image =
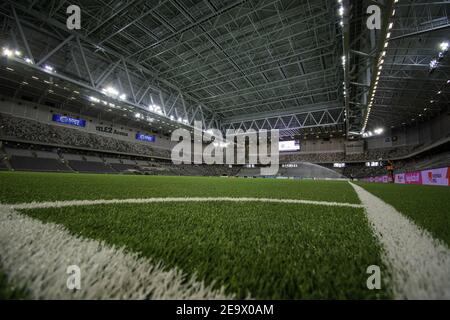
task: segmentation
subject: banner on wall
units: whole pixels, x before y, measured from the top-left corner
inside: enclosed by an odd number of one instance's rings
[[[86,121],[83,119],[77,119],[70,117],[62,115],[57,114],[53,114],[52,119],[53,122],[56,122],[64,124],[69,125],[80,127],[86,127]]]
[[[400,184],[406,184],[406,176],[405,178],[406,174],[405,173],[401,173],[399,174],[395,174],[395,183]]]
[[[421,174],[422,184],[427,185],[431,185],[448,186],[449,184],[449,176],[448,174],[449,168],[439,168],[441,169],[426,170],[422,171]]]
[[[152,143],[156,141],[156,137],[153,135],[149,135],[138,133],[136,135],[136,140],[147,142],[152,142]]]
[[[392,179],[387,175],[383,176],[380,176],[367,178],[363,179],[363,180],[367,182],[378,183],[385,183],[392,182]]]
[[[404,173],[395,174],[395,183],[398,184],[428,185],[441,186],[450,186],[450,167],[435,169],[419,171]],[[380,183],[386,183],[391,182],[389,176],[380,176],[376,177],[373,177],[362,179],[367,182]]]
[[[422,183],[422,179],[420,170],[415,172],[410,172],[405,174],[405,180],[406,184],[414,184],[421,185]]]

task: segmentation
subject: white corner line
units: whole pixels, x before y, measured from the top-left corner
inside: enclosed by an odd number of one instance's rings
[[[350,207],[353,208],[363,208],[363,205],[359,204],[332,202],[307,200],[291,199],[251,198],[244,197],[240,198],[224,197],[166,197],[162,198],[148,198],[126,199],[96,200],[78,200],[66,201],[44,202],[36,202],[17,204],[3,204],[2,206],[15,210],[41,209],[50,208],[59,208],[77,206],[110,205],[108,204],[139,204],[162,203],[189,202],[233,202],[237,203],[246,202],[281,203],[286,204],[303,204],[325,206]]]
[[[440,241],[435,239],[429,232],[424,230],[394,208],[361,187],[350,182],[355,191],[364,205],[367,216],[376,236],[384,248],[383,258],[392,276],[392,282],[395,298],[400,299],[450,299],[450,249]]]
[[[151,299],[190,300],[231,299],[235,296],[226,295],[223,287],[217,290],[192,276],[185,275],[179,268],[166,268],[161,264],[124,249],[109,245],[105,243],[74,235],[62,226],[51,223],[45,223],[21,214],[5,206],[0,206],[0,257],[2,270],[7,276],[12,285],[26,288],[30,299],[128,299],[132,300]],[[80,282],[81,286],[79,290],[70,290],[67,285],[69,277],[68,270],[69,266],[78,266],[80,273]]]

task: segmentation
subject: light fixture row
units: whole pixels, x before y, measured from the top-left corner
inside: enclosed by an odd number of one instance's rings
[[[395,22],[393,22],[396,12],[395,4],[400,0],[394,0],[394,7],[392,10],[387,32],[384,40],[384,44],[383,49],[378,60],[376,71],[376,76],[375,81],[370,93],[369,98],[369,102],[367,107],[367,111],[362,130],[361,134],[365,133],[371,112],[374,103],[375,97],[377,91],[380,78],[382,73],[383,65],[385,61],[385,57],[386,57],[392,30]]]

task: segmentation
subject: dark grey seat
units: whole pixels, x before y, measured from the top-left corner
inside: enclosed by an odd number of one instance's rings
[[[76,171],[86,173],[114,173],[117,171],[115,171],[110,167],[100,162],[92,162],[77,160],[72,160],[68,161],[68,163],[71,168],[72,168]]]
[[[119,164],[113,163],[115,164],[111,164],[112,168],[118,172],[124,172],[132,170],[136,170],[140,171],[138,166],[137,165],[123,164]]]
[[[8,168],[2,159],[1,161],[0,159],[0,170],[8,170]]]
[[[11,156],[10,161],[11,165],[14,170],[23,171],[43,171],[68,172],[72,171],[67,166],[58,160],[54,159],[47,159],[31,157],[19,156]]]

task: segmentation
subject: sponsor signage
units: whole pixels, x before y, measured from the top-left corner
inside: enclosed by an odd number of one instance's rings
[[[395,182],[398,184],[406,184],[406,182],[405,173],[401,173],[399,174],[395,174]]]
[[[438,186],[450,186],[450,180],[449,176],[450,172],[450,167],[427,170],[412,172],[395,174],[395,183],[398,184],[431,185]],[[386,183],[390,182],[390,178],[387,176],[380,176],[378,177],[372,177],[363,179],[364,181],[378,183]]]
[[[97,126],[95,130],[104,133],[105,133],[122,136],[124,137],[128,137],[130,135],[126,132],[120,131],[113,128],[114,127],[102,126]]]
[[[362,179],[365,181],[375,183],[387,183],[391,181],[392,180],[388,177],[390,176],[384,175],[386,176],[369,177],[371,178]]]
[[[418,185],[422,184],[421,173],[422,172],[410,172],[405,174],[405,178],[406,184],[416,184]]]
[[[81,119],[77,119],[66,116],[61,115],[57,114],[53,114],[52,121],[64,124],[69,125],[80,127],[85,127],[86,125],[86,120]]]
[[[299,140],[292,140],[290,141],[280,141],[279,144],[279,151],[281,152],[296,151],[300,151],[300,144]]]
[[[427,185],[428,185],[449,186],[448,168],[439,168],[441,169],[426,170],[421,172],[421,174],[422,184]]]
[[[137,133],[136,136],[136,140],[147,142],[154,142],[156,141],[156,137],[152,135],[148,135],[140,133]]]

